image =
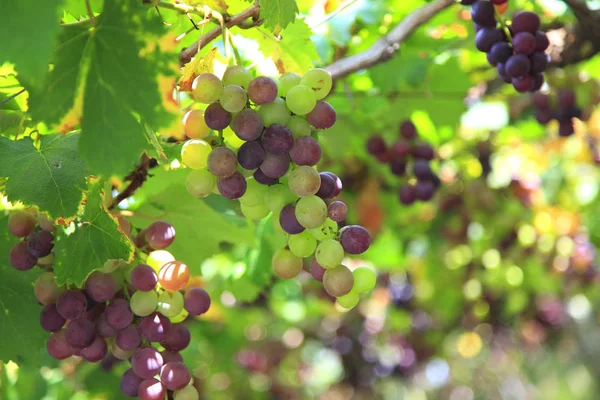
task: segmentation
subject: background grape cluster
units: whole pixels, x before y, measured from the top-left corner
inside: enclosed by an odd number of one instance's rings
[[[567,137],[574,134],[574,119],[583,119],[583,112],[581,108],[577,106],[575,91],[568,89],[563,89],[557,93],[554,103],[552,97],[548,94],[536,93],[533,97],[532,102],[535,108],[535,118],[541,124],[545,125],[553,120],[557,120],[559,124],[559,136]]]
[[[191,383],[191,375],[179,352],[187,347],[191,340],[191,333],[183,322],[189,316],[198,316],[207,312],[210,306],[210,296],[200,287],[188,287],[190,272],[188,267],[165,250],[175,239],[175,228],[167,222],[158,221],[138,233],[134,240],[141,250],[137,257],[144,257],[147,251],[146,263],[127,264],[119,260],[108,260],[105,265],[88,276],[82,288],[57,286],[52,266],[53,231],[57,228],[41,213],[37,218],[31,212],[17,211],[8,218],[9,233],[25,239],[12,247],[9,261],[17,270],[28,270],[36,265],[46,270],[35,282],[34,290],[36,298],[43,307],[39,317],[42,328],[51,334],[46,344],[47,352],[55,359],[62,360],[72,356],[80,357],[89,362],[101,362],[108,366],[116,360],[129,360],[131,367],[121,377],[120,389],[127,396],[150,400],[163,400],[167,393],[176,400],[198,400],[198,393]],[[130,236],[131,230],[127,220],[119,219],[121,228]]]

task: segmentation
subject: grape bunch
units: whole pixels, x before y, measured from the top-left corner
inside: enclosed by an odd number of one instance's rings
[[[87,277],[82,288],[58,286],[52,268],[50,239],[41,240],[56,228],[44,217],[39,218],[39,230],[32,214],[25,212],[14,212],[9,218],[8,225],[10,234],[27,239],[13,246],[10,255],[11,264],[18,270],[31,269],[36,263],[46,270],[35,282],[34,293],[43,308],[40,314],[40,326],[51,334],[46,344],[47,351],[55,359],[62,360],[72,356],[79,357],[88,362],[101,362],[109,364],[115,359],[130,361],[131,367],[121,377],[120,388],[126,396],[149,400],[164,400],[166,393],[176,400],[192,400],[200,397],[191,383],[191,374],[179,352],[190,344],[191,333],[183,321],[189,316],[200,316],[210,308],[210,297],[202,288],[192,287],[186,290],[190,277],[189,268],[165,250],[175,239],[175,228],[164,220],[153,223],[136,237],[136,242],[150,252],[146,259],[146,264],[128,265],[122,261],[110,260]]]
[[[574,132],[573,118],[582,119],[583,110],[576,105],[576,97],[574,91],[569,89],[565,89],[560,91],[556,97],[557,106],[553,108],[552,100],[548,94],[537,93],[532,97],[532,102],[535,108],[535,118],[540,124],[545,125],[554,119],[558,120],[559,126],[559,135],[563,137],[571,136]]]
[[[333,172],[319,172],[316,167],[321,159],[322,151],[313,129],[323,130],[332,127],[336,120],[336,112],[324,99],[332,88],[332,76],[324,69],[311,69],[303,76],[292,72],[281,75],[277,80],[262,76],[252,78],[247,70],[239,66],[229,66],[221,79],[210,73],[198,75],[192,83],[192,96],[197,102],[208,104],[205,110],[191,110],[184,118],[184,129],[190,139],[182,147],[182,162],[191,169],[186,181],[188,193],[201,199],[212,193],[217,193],[229,199],[239,199],[241,211],[248,219],[258,221],[272,214],[275,227],[286,234],[287,246],[273,254],[272,265],[275,273],[282,278],[289,279],[296,277],[303,269],[303,259],[314,256],[311,262],[313,275],[323,283],[327,292],[348,306],[353,306],[353,301],[344,300],[343,295],[358,299],[358,293],[372,289],[354,281],[354,274],[342,263],[345,253],[360,254],[369,248],[371,239],[368,230],[356,225],[346,226],[338,232],[338,223],[346,219],[349,210],[344,202],[335,199],[342,190],[341,180]],[[222,141],[222,131],[229,127],[243,143],[236,149]],[[209,135],[211,130],[219,132],[219,141]]]
[[[415,141],[418,135],[416,127],[411,121],[407,120],[401,123],[399,128],[400,138],[389,147],[382,136],[378,135],[371,136],[368,140],[366,145],[368,153],[376,157],[380,162],[389,164],[391,172],[396,176],[406,179],[407,183],[400,186],[398,193],[399,199],[402,204],[409,205],[419,201],[425,202],[431,200],[440,185],[440,180],[431,167],[430,162],[435,158],[435,151],[429,143]],[[411,180],[416,180],[416,183],[411,183]]]
[[[504,13],[508,6],[508,0],[462,0],[461,4],[471,6],[471,17],[475,24],[476,34],[475,43],[478,50],[486,53],[488,62],[497,68],[500,78],[506,83],[510,83],[519,93],[534,92],[540,89],[544,82],[543,74],[549,63],[549,58],[545,51],[549,46],[548,36],[540,30],[540,19],[537,14],[527,11],[522,11],[515,14],[509,27],[500,26],[496,16]]]

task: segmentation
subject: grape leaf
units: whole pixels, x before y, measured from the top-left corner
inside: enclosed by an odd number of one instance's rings
[[[0,65],[7,61],[14,63],[19,76],[36,86],[41,84],[46,74],[57,34],[59,30],[60,12],[59,7],[63,0],[47,0],[42,2],[35,0],[22,0],[18,1],[0,1],[0,37],[2,41],[0,45]]]
[[[0,159],[4,162],[0,163],[0,176],[7,177],[6,194],[10,201],[20,201],[29,205],[37,205],[42,211],[46,211],[54,218],[63,217],[67,218],[76,214],[85,189],[86,167],[77,150],[78,133],[65,136],[55,134],[41,136],[39,149],[35,148],[31,137],[15,141],[0,137]]]
[[[289,23],[294,22],[297,14],[299,10],[295,0],[261,0],[260,15],[264,20],[264,26],[273,30],[277,28],[285,29]]]
[[[108,213],[103,203],[103,187],[102,182],[93,183],[87,196],[85,209],[81,218],[81,223],[77,225],[75,231],[69,235],[61,237],[54,248],[56,256],[54,263],[54,270],[58,284],[72,283],[80,287],[88,275],[94,270],[102,267],[108,259],[122,259],[128,261],[132,259],[134,249],[131,242],[118,227],[118,221]]]
[[[7,362],[11,360],[19,364],[24,363],[31,365],[39,365],[40,349],[45,348],[45,342],[47,335],[41,328],[39,324],[39,314],[41,310],[33,290],[33,283],[41,271],[38,267],[27,271],[18,271],[8,264],[8,254],[11,247],[19,240],[8,233],[7,227],[8,217],[3,215],[0,219],[0,276],[0,338],[0,360]]]

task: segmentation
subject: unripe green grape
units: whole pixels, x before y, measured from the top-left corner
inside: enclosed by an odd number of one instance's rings
[[[242,212],[244,216],[253,221],[257,221],[261,220],[269,215],[270,211],[264,203],[259,204],[255,206],[249,206],[242,203],[240,207]]]
[[[194,109],[196,110],[191,110],[186,113],[183,118],[184,132],[188,138],[193,139],[200,139],[206,137],[210,132],[210,128],[206,125],[204,117],[204,110]]]
[[[344,252],[343,248],[337,240],[329,239],[320,243],[317,247],[315,256],[318,263],[324,268],[333,268],[341,264],[343,260],[344,256]]]
[[[157,293],[153,290],[145,292],[141,291],[137,291],[131,296],[130,303],[130,307],[132,312],[136,315],[142,317],[147,316],[151,314],[157,309],[158,301],[158,297]]]
[[[245,106],[247,101],[247,97],[246,93],[242,87],[238,85],[229,85],[224,87],[220,97],[220,103],[223,108],[227,111],[232,113],[236,113],[242,110]]]
[[[124,268],[127,264],[124,260],[120,260],[110,259],[105,262],[103,266],[99,271],[103,273],[111,273],[115,271],[120,268]]]
[[[268,104],[261,106],[257,110],[263,121],[263,126],[268,127],[273,124],[278,124],[285,125],[290,118],[291,114],[289,109],[287,108],[285,100],[278,97],[272,102]]]
[[[313,168],[309,166],[298,166],[288,174],[288,186],[293,194],[299,197],[306,197],[314,195],[318,192],[321,182],[321,178],[318,172]]]
[[[225,71],[223,78],[223,85],[237,85],[247,89],[249,84],[251,80],[251,75],[244,67],[238,66],[229,66]]]
[[[189,313],[184,308],[182,311],[174,317],[171,317],[170,320],[173,323],[179,323],[185,321],[185,320],[189,315]],[[185,297],[184,299],[184,306],[185,308]]]
[[[288,245],[291,251],[295,256],[303,258],[307,257],[314,253],[317,246],[317,242],[315,238],[306,231],[304,231],[298,234],[290,235],[288,239]]]
[[[273,212],[280,212],[283,207],[288,203],[292,201],[294,197],[287,185],[281,184],[275,184],[277,185],[268,186],[266,192],[264,196],[264,201],[269,210]]]
[[[250,177],[246,179],[247,186],[244,194],[239,200],[244,206],[252,207],[264,204],[264,200],[268,187],[257,182],[254,177]]]
[[[158,273],[164,264],[175,260],[174,256],[169,252],[165,250],[156,250],[151,252],[150,252],[146,260],[146,264],[150,266]]]
[[[312,128],[310,124],[307,119],[301,116],[297,115],[291,116],[286,125],[292,132],[295,138],[303,136],[310,136]]]
[[[187,141],[183,146],[181,152],[181,157],[184,164],[190,168],[195,169],[201,169],[206,168],[207,164],[208,157],[212,150],[212,148],[209,143],[203,140],[199,139],[193,139]]]
[[[354,307],[358,304],[359,300],[359,294],[353,288],[348,294],[341,296],[337,298],[337,302],[343,307],[347,309],[350,309]]]
[[[332,86],[332,78],[330,73],[324,69],[316,68],[308,71],[301,79],[300,84],[310,87],[315,93],[317,100],[321,100],[327,96],[331,90]]]
[[[303,115],[307,114],[314,109],[317,100],[315,93],[312,89],[307,86],[302,85],[298,85],[293,87],[288,91],[286,99],[286,104],[289,110],[294,113],[299,115]]]
[[[174,392],[173,394],[174,396],[174,400],[197,400],[199,399],[199,395],[197,391],[194,386],[190,385],[184,388]]]
[[[201,103],[210,104],[218,100],[221,94],[223,87],[220,79],[213,74],[209,73],[204,73],[196,77],[192,83],[192,93],[195,99]]]
[[[280,249],[273,254],[272,261],[272,265],[275,273],[280,277],[284,279],[290,279],[295,277],[301,272],[303,265],[302,259],[292,254],[291,250],[285,249]]]
[[[301,198],[297,203],[295,209],[295,215],[300,225],[307,229],[313,229],[322,225],[327,220],[327,205],[322,199],[316,196],[308,196],[310,197]]]
[[[158,298],[158,311],[165,316],[170,318],[176,316],[183,310],[184,304],[184,299],[182,294],[178,291],[171,292],[167,291],[163,291]]]
[[[328,239],[334,239],[338,230],[338,224],[334,221],[329,218],[327,218],[323,224],[317,228],[311,229],[309,231],[313,237],[319,241],[324,241]]]
[[[355,285],[353,290],[359,293],[363,293],[371,291],[375,287],[377,278],[376,272],[370,268],[364,267],[359,267],[353,271]]]
[[[206,197],[211,194],[216,185],[216,177],[206,169],[202,169],[198,170],[191,170],[186,179],[186,187],[189,193],[193,196],[198,198],[202,198]]]
[[[351,292],[354,282],[353,274],[346,266],[342,265],[335,266],[337,267],[327,269],[323,277],[323,284],[325,289],[331,296],[338,297],[344,296]]]
[[[300,75],[294,72],[289,72],[284,74],[279,77],[278,96],[282,97],[286,97],[289,90],[300,83],[301,77]]]

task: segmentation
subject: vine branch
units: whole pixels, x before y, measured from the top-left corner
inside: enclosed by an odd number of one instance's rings
[[[109,210],[114,209],[120,202],[132,196],[136,190],[140,188],[147,179],[149,175],[148,170],[154,166],[155,166],[156,160],[152,159],[146,154],[144,153],[139,165],[127,176],[125,177],[124,181],[130,181],[129,185],[120,193],[114,198],[112,203],[109,207]]]

